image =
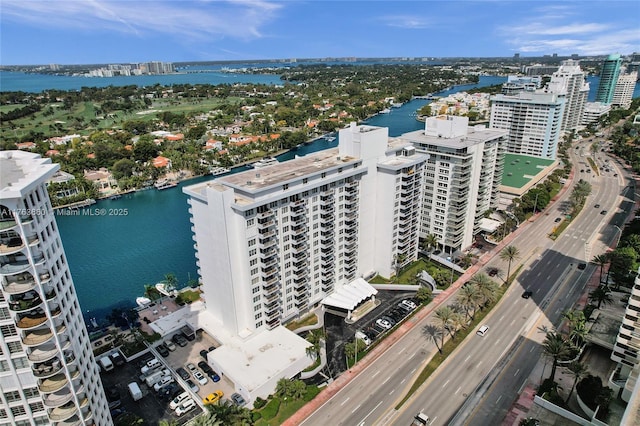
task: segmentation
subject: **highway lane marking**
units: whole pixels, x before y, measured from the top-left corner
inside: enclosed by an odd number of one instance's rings
[[[405,378],[399,383],[402,384],[406,381],[406,378]]]
[[[465,362],[467,362],[469,360],[470,356],[469,354],[465,359],[464,363]]]
[[[394,393],[395,389],[396,388],[392,389],[389,393],[389,395],[392,395]]]
[[[397,353],[398,354],[400,354],[405,351],[406,347],[405,349],[404,347],[400,349]]]
[[[387,378],[382,384],[384,385],[385,384],[390,380],[391,376],[387,377]]]
[[[378,371],[374,374],[373,374],[372,378],[375,378],[380,372],[380,370]]]
[[[414,368],[410,373],[411,374],[413,374],[416,370],[418,368]]]
[[[496,345],[500,342],[501,338],[498,338],[495,342],[494,344]]]
[[[380,401],[367,415],[363,418],[361,424],[364,424],[364,422],[367,418],[368,417],[381,405],[383,401]]]
[[[461,389],[461,387],[460,387],[455,391],[454,395],[455,394],[456,396]]]
[[[535,348],[533,345],[530,350],[530,352],[533,352]]]
[[[450,381],[451,380],[447,380],[442,386],[443,388],[446,387],[446,386]]]
[[[521,369],[517,369],[515,373],[514,372],[514,377],[517,376],[520,370]]]
[[[513,319],[510,324],[511,325],[513,325],[515,323],[515,319]]]
[[[341,407],[342,406],[350,400],[350,397],[348,397],[341,403]]]
[[[353,414],[354,413],[359,409],[362,404],[360,404],[354,408],[351,413]]]
[[[417,350],[413,353],[409,359],[410,359],[417,355],[419,351],[420,352],[421,350],[419,349]]]
[[[497,405],[501,399],[502,397],[502,395],[500,395],[496,401],[495,404]]]
[[[499,320],[499,322],[503,320],[504,316],[505,315],[502,315]]]
[[[482,361],[480,361],[479,363],[478,361],[477,367],[479,367],[482,363]]]

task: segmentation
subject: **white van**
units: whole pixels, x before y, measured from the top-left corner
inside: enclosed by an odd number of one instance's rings
[[[487,332],[489,328],[487,325],[482,325],[478,330],[476,334],[480,336],[484,336]]]
[[[99,359],[99,363],[103,371],[106,372],[110,371],[114,369],[114,366],[109,356],[104,356]]]
[[[369,337],[361,331],[356,331],[355,336],[356,339],[360,339],[361,340],[368,346],[372,343]]]

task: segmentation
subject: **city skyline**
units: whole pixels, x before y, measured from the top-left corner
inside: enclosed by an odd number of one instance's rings
[[[155,60],[171,62],[344,57],[508,57],[518,53],[523,57],[557,54],[563,57],[574,54],[585,56],[618,53],[625,55],[640,50],[640,31],[637,26],[640,4],[631,1],[521,2],[484,1],[426,2],[368,2],[236,1],[131,1],[97,0],[89,3],[72,1],[27,1],[5,0],[0,14],[2,65],[124,63]]]

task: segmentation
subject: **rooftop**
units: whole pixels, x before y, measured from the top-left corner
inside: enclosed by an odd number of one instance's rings
[[[16,150],[0,152],[0,199],[13,198],[22,198],[38,180],[51,177],[59,168],[59,164],[53,164],[50,159],[41,157],[38,154]]]
[[[502,129],[492,129],[479,125],[468,128],[466,135],[455,136],[450,138],[426,135],[424,130],[420,130],[406,133],[400,136],[402,139],[426,145],[432,145],[455,149],[460,149],[470,147],[506,135],[506,131]]]
[[[522,188],[536,176],[554,163],[554,160],[531,156],[518,154],[506,153],[504,160],[504,169],[501,184],[504,186],[514,188]]]

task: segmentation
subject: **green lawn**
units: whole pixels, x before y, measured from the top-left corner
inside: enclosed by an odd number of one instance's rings
[[[255,426],[273,426],[280,425],[308,402],[315,398],[320,391],[320,388],[313,386],[308,386],[304,398],[292,401],[282,401],[277,397],[273,397],[264,407],[259,410],[253,410],[259,413],[262,417],[255,422]],[[277,412],[274,413],[274,408],[277,407]]]

